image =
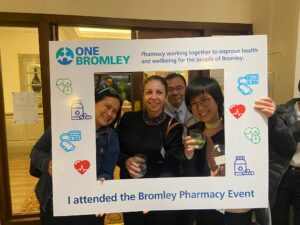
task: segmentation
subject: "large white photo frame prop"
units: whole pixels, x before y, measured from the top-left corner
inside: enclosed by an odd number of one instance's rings
[[[119,212],[150,210],[246,208],[268,207],[268,138],[267,119],[253,109],[254,102],[258,97],[267,96],[267,36],[229,36],[223,37],[113,41],[84,41],[50,42],[51,117],[52,121],[52,141],[54,212],[55,216]],[[95,129],[94,112],[95,108],[94,97],[94,72],[172,71],[183,70],[201,70],[204,69],[224,69],[225,122],[226,162],[226,177],[203,177],[136,179],[105,181],[102,185],[96,179],[96,166]],[[90,164],[89,170],[80,173],[74,167],[78,163],[84,166],[84,160],[88,160]],[[73,107],[83,111],[84,106],[84,120],[72,114]],[[241,117],[240,105],[247,109]]]

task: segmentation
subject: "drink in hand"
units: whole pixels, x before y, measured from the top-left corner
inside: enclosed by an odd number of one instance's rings
[[[196,144],[198,147],[200,149],[204,147],[206,141],[204,140],[206,139],[198,138],[196,139],[194,140],[196,140]]]
[[[199,146],[196,148],[200,149],[203,148],[206,142],[206,138],[203,132],[203,131],[195,129],[189,131],[189,136],[190,134],[191,138],[195,140],[195,145]]]
[[[136,154],[134,157],[135,162],[140,165],[139,166],[140,171],[136,177],[136,178],[140,178],[145,176],[147,172],[147,157],[144,155],[140,154]]]

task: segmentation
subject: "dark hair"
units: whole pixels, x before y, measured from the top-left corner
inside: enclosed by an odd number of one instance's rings
[[[177,78],[181,78],[184,83],[185,87],[186,85],[186,81],[183,75],[175,73],[172,73],[168,74],[165,78],[166,81],[179,77]]]
[[[113,80],[114,79],[110,76],[106,76],[108,77],[105,77],[105,81],[107,81],[109,79]]]
[[[120,118],[121,114],[122,104],[123,104],[123,100],[119,93],[114,89],[110,87],[109,88],[101,89],[96,89],[95,92],[95,103],[96,103],[103,100],[107,97],[111,97],[115,98],[119,101],[120,105],[120,107],[117,113],[116,119],[109,125],[114,126],[116,122],[118,122]]]
[[[193,79],[186,89],[185,100],[186,105],[190,112],[192,112],[191,107],[191,99],[197,96],[202,94],[207,93],[211,95],[215,101],[218,107],[218,111],[220,116],[223,118],[224,114],[224,97],[219,84],[215,79],[208,77],[201,76],[197,76],[197,77]]]
[[[145,85],[151,81],[159,81],[164,87],[166,94],[167,92],[167,84],[165,78],[162,77],[158,75],[154,75],[149,77],[145,80],[144,79],[143,87],[143,91],[145,86]]]
[[[298,82],[298,90],[300,93],[300,79]]]

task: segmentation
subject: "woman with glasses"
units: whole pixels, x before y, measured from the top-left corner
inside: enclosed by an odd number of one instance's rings
[[[203,131],[206,138],[206,144],[201,148],[196,144],[196,140],[189,136],[185,137],[184,141],[185,165],[185,174],[191,176],[225,176],[225,164],[217,165],[214,159],[225,154],[224,139],[224,98],[219,83],[212,78],[199,76],[194,79],[187,87],[185,99],[187,107],[193,114],[199,122],[188,129],[197,129]],[[197,224],[200,225],[226,225],[250,225],[252,213],[250,209],[236,209],[232,210],[225,210],[224,214],[216,210],[197,210]],[[269,117],[273,115],[276,107],[272,99],[266,97],[256,101],[254,108]]]
[[[164,112],[164,105],[166,101],[167,85],[164,78],[155,75],[146,79],[143,85],[143,102],[144,110],[137,112],[129,112],[124,114],[118,127],[121,155],[120,166],[122,179],[170,177],[175,177],[180,175],[180,161],[183,157],[182,152],[182,138],[183,126],[173,119]],[[177,220],[175,211],[152,211],[146,214],[139,212],[124,213],[124,225],[175,225]]]
[[[118,121],[121,113],[122,99],[114,89],[108,88],[95,92],[95,112],[96,134],[96,146],[97,180],[113,179],[113,172],[118,160],[120,151],[118,137],[113,125]],[[51,129],[48,129],[38,141],[32,149],[31,156],[32,165],[40,171],[39,181],[38,182],[35,189],[38,200],[40,204],[40,219],[42,225],[80,225],[84,224],[93,225],[104,225],[104,217],[98,218],[94,215],[71,216],[53,217],[52,188],[52,165],[51,146],[52,142]]]

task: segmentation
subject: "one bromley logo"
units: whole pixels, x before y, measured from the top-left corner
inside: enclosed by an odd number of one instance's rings
[[[71,50],[70,48],[66,47],[59,48],[57,52],[56,53],[56,58],[58,62],[59,63],[63,65],[68,65],[72,63],[74,61],[77,66],[98,65],[115,65],[128,64],[130,60],[130,56],[128,55],[121,55],[117,54],[105,55],[101,54],[98,46],[92,46],[88,47],[76,47],[75,49]]]
[[[74,58],[74,54],[72,50],[70,48],[66,47],[62,47],[61,49],[60,47],[56,53],[56,59],[58,62],[59,63],[63,65],[68,65],[72,62]]]

